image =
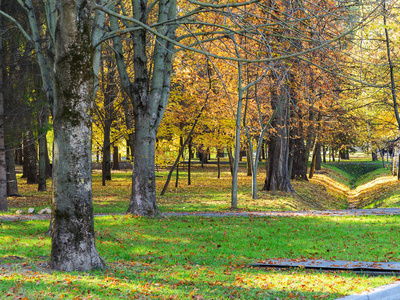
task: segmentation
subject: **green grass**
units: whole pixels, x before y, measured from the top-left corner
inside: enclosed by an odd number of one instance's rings
[[[251,263],[270,258],[310,258],[377,261],[400,260],[400,252],[397,244],[400,238],[400,216],[267,218],[229,218],[177,217],[149,219],[126,216],[97,218],[95,224],[98,251],[108,264],[107,270],[82,273],[51,272],[43,265],[49,260],[50,238],[44,235],[49,221],[3,222],[0,228],[0,254],[3,258],[1,262],[0,289],[3,299],[57,299],[63,297],[70,299],[227,299],[335,299],[342,296],[361,292],[394,281],[392,277],[369,277],[347,272],[335,272],[323,273],[299,269],[281,271],[269,269],[254,269],[246,267]]]
[[[324,167],[334,171],[339,175],[334,179],[350,188],[354,188],[372,180],[377,177],[390,174],[390,171],[385,169],[382,165],[378,163],[352,162],[346,162],[344,163],[329,163],[323,164]]]

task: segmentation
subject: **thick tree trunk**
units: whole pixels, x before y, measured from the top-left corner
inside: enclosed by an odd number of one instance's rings
[[[133,172],[132,191],[128,212],[133,214],[147,216],[155,216],[159,214],[159,210],[156,203],[155,170],[155,150],[156,132],[152,127],[150,118],[145,114],[138,112],[135,121],[135,131],[136,137],[134,147],[135,151]]]
[[[120,170],[119,161],[119,155],[118,146],[114,146],[113,149],[113,170]]]
[[[277,190],[287,192],[295,192],[290,182],[289,172],[288,168],[289,150],[288,121],[288,105],[286,97],[284,95],[280,97],[273,91],[272,96],[272,106],[273,110],[277,109],[276,115],[272,123],[272,127],[276,129],[276,133],[270,136],[270,140],[268,146],[268,156],[266,176],[265,183],[263,189],[265,191],[275,191]],[[279,101],[285,101],[285,102],[279,105]]]
[[[37,184],[38,182],[38,174],[37,159],[37,155],[36,144],[31,130],[29,130],[25,139],[24,140],[24,168],[25,168],[24,172],[26,172],[27,184]]]
[[[73,2],[66,0],[60,1],[55,40],[56,44],[55,85],[56,94],[54,106],[54,179],[52,225],[52,243],[50,265],[52,269],[67,271],[86,271],[104,267],[104,262],[96,251],[92,199],[91,162],[91,132],[94,83],[94,77],[92,61],[90,1],[80,0]]]
[[[6,155],[7,175],[7,193],[9,196],[14,195],[18,195],[18,187],[16,175],[15,164],[14,156],[14,152],[11,148],[10,150],[6,151]]]

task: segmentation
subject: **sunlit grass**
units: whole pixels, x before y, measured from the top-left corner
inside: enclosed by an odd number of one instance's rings
[[[335,272],[323,273],[301,269],[277,270],[248,268],[248,264],[270,258],[314,258],[327,259],[381,261],[400,259],[397,243],[400,238],[400,217],[393,216],[275,218],[247,218],[227,217],[223,218],[177,217],[148,219],[128,216],[96,218],[95,225],[98,251],[108,264],[107,270],[82,273],[51,272],[46,266],[50,251],[50,238],[44,234],[48,227],[48,221],[4,222],[0,228],[0,252],[1,260],[0,291],[5,299],[14,299],[18,297],[32,299],[58,299],[64,297],[71,299],[151,299],[225,299],[230,298],[257,299],[335,299],[342,296],[361,292],[394,281],[392,277],[368,277],[347,272]]]

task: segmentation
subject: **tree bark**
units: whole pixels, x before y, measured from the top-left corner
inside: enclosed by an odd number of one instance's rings
[[[132,181],[132,193],[128,213],[151,216],[159,215],[159,211],[156,202],[155,177],[155,144],[157,131],[164,114],[169,98],[172,67],[172,56],[174,45],[170,42],[159,37],[154,41],[152,70],[148,69],[149,65],[147,56],[149,37],[145,28],[131,32],[131,36],[134,38],[133,50],[134,81],[130,80],[125,62],[122,42],[119,36],[115,36],[113,40],[118,69],[123,88],[131,100],[133,107],[135,126],[135,138],[134,147],[135,151]],[[158,13],[158,22],[163,24],[157,31],[170,39],[174,39],[177,24],[173,21],[176,17],[177,0],[159,0],[157,5]],[[149,12],[146,1],[132,1],[133,18],[147,25]],[[112,30],[119,30],[119,24],[115,17],[110,17],[110,25]],[[115,6],[111,8],[115,10]]]
[[[49,112],[48,114],[47,106],[40,117],[39,115],[40,128],[39,131],[40,136],[39,139],[39,170],[38,187],[38,191],[47,191],[46,183],[47,175],[47,164],[46,162],[48,157],[46,152],[47,148],[47,141],[46,136],[49,117]]]
[[[24,172],[26,172],[27,184],[37,184],[38,182],[37,154],[36,145],[36,144],[31,130],[29,130],[25,139],[24,140],[24,168],[25,168]]]
[[[4,95],[3,91],[4,87],[4,79],[3,75],[4,57],[2,41],[0,37],[0,211],[8,211],[7,190],[7,179],[6,160],[5,137],[5,130],[4,125],[5,121],[4,112]],[[0,29],[2,29],[3,21],[0,17]],[[0,9],[1,7],[1,0],[0,1]]]
[[[292,156],[293,158],[292,163],[292,167],[291,178],[293,179],[297,178],[302,179],[308,181],[307,175],[308,153],[305,145],[303,132],[303,124],[299,116],[299,120],[293,131],[292,135],[292,139],[290,140],[292,151]]]
[[[133,173],[132,191],[128,212],[138,215],[149,216],[155,216],[159,214],[159,210],[156,201],[155,172],[155,150],[156,132],[152,130],[151,121],[146,115],[145,113],[138,112],[135,119],[135,133],[136,137],[134,147],[135,151]]]
[[[114,146],[113,149],[113,170],[120,170],[119,161],[119,155],[118,146]]]
[[[288,102],[285,95],[278,95],[274,88],[272,88],[272,109],[277,109],[276,115],[272,123],[272,127],[276,129],[276,133],[271,135],[268,147],[268,155],[266,177],[263,189],[265,191],[276,191],[276,190],[293,193],[294,191],[290,181],[288,166],[289,152],[288,119]],[[284,102],[279,105],[279,101],[286,101]]]
[[[247,170],[247,176],[252,176],[252,165],[250,149],[248,147],[246,150],[246,154]]]
[[[12,196],[18,195],[18,187],[16,175],[15,166],[14,154],[14,150],[10,149],[6,151],[6,155],[7,173],[7,195],[10,196],[14,195]]]
[[[52,229],[52,243],[50,265],[52,269],[66,271],[87,271],[106,266],[96,250],[95,239],[92,198],[91,163],[91,131],[94,83],[91,38],[91,1],[81,0],[74,1],[60,0],[58,11],[57,27],[55,39],[56,47],[55,70],[55,88],[56,94],[54,106],[54,175]]]

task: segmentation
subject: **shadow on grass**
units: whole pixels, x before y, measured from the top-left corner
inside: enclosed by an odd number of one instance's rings
[[[50,238],[44,235],[48,226],[48,221],[15,222],[4,222],[0,228],[0,255],[6,259],[11,256],[22,257],[17,261],[7,260],[14,267],[2,272],[0,290],[12,297],[22,294],[30,299],[57,298],[64,294],[70,298],[77,297],[86,298],[90,296],[102,299],[140,298],[215,299],[237,298],[254,299],[267,299],[276,297],[286,299],[311,299],[315,298],[334,299],[342,295],[360,292],[375,286],[390,283],[393,279],[385,277],[369,278],[350,273],[321,273],[297,269],[282,271],[246,268],[250,263],[269,258],[310,258],[352,260],[400,260],[400,254],[397,245],[400,235],[400,217],[395,216],[287,218],[224,218],[178,217],[148,219],[128,216],[96,218],[97,249],[108,263],[108,270],[85,273],[68,273],[56,272],[48,274],[46,269],[40,269],[43,259],[47,260],[50,252]],[[25,264],[32,265],[28,273]]]

